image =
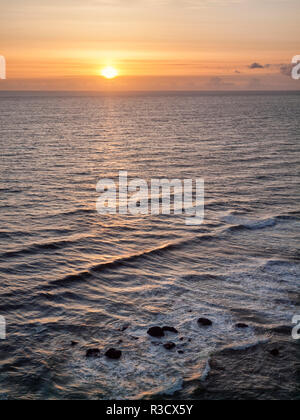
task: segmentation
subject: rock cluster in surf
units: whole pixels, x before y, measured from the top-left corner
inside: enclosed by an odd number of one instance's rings
[[[179,331],[175,327],[171,326],[153,326],[148,329],[147,334],[151,337],[158,340],[151,343],[156,346],[163,345],[164,349],[168,351],[171,351],[178,348],[177,353],[181,355],[185,353],[182,348],[193,340],[190,338],[185,338],[181,336],[178,340],[182,343],[177,347],[177,344],[171,341],[163,343],[159,340],[167,336],[165,335],[172,334],[179,334]],[[111,360],[117,360],[121,359],[122,355],[122,350],[111,348],[104,353],[105,357]],[[91,348],[86,350],[86,359],[93,359],[100,358],[101,353],[99,349],[95,348]],[[203,328],[208,328],[213,326],[213,322],[207,318],[202,317],[197,320],[198,327]],[[238,329],[246,329],[250,327],[246,324],[242,323],[238,323],[234,326]],[[125,324],[117,330],[123,333],[130,327],[130,324]],[[278,349],[274,349],[270,352],[274,357],[278,357],[280,353]],[[71,341],[71,346],[74,347],[78,345],[79,343],[75,341]],[[131,336],[132,340],[139,340],[139,337]],[[117,344],[122,344],[124,340],[120,339]]]

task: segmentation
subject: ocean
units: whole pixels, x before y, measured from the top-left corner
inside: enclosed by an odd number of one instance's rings
[[[0,341],[0,399],[94,399],[209,398],[236,397],[296,398],[300,396],[299,344],[292,338],[292,317],[299,315],[300,237],[299,177],[300,163],[300,95],[292,92],[230,93],[193,93],[85,94],[0,92],[1,156],[0,177],[0,316],[6,317],[7,338]],[[184,217],[177,215],[98,215],[96,183],[103,178],[117,179],[120,170],[127,171],[130,178],[205,179],[205,220],[201,226],[186,226]],[[150,337],[146,331],[153,326],[170,326],[178,329],[178,334],[168,332],[162,340]],[[122,350],[122,359],[115,361],[108,360],[103,354],[111,347]],[[100,358],[86,358],[86,350],[98,347]],[[210,328],[202,328],[197,321],[202,316],[213,322]],[[170,340],[177,346],[172,350],[166,350],[163,345]],[[281,354],[276,358],[269,353],[275,347]],[[246,324],[247,328],[237,328],[238,323]]]

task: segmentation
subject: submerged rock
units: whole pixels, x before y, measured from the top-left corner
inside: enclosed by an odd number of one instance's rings
[[[280,355],[280,351],[278,349],[274,349],[270,351],[270,354],[275,357],[281,356]]]
[[[123,332],[127,330],[130,326],[129,324],[126,324],[120,328],[119,331]]]
[[[153,327],[149,329],[147,333],[149,333],[147,334],[153,337],[159,338],[164,337],[165,334],[164,333],[163,329],[160,327],[156,327],[158,326],[154,327]]]
[[[198,324],[202,326],[209,327],[207,326],[211,326],[213,325],[212,321],[206,318],[199,318],[198,320]]]
[[[88,349],[86,353],[86,357],[89,358],[99,358],[100,356],[100,350],[98,349]]]
[[[165,344],[164,343],[164,348],[167,350],[171,350],[175,348],[176,346],[176,344],[172,342],[170,342]]]
[[[273,331],[279,334],[282,334],[290,336],[291,332],[291,326],[279,326],[275,328],[274,327]]]
[[[122,354],[123,353],[119,350],[117,350],[112,348],[108,350],[105,354],[106,357],[112,359],[117,360],[121,358]]]
[[[238,323],[237,325],[236,323],[236,328],[241,329],[246,329],[250,327],[246,324],[242,323]]]
[[[161,329],[165,332],[168,332],[176,334],[178,334],[178,330],[176,328],[172,327],[165,326]]]

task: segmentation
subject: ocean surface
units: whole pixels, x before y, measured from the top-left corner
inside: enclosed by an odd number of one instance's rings
[[[18,398],[31,399],[113,399],[160,398],[182,392],[187,382],[196,380],[204,383],[209,374],[211,357],[225,349],[246,349],[274,340],[280,328],[292,328],[292,316],[299,314],[300,244],[299,172],[300,168],[300,95],[292,93],[212,94],[169,93],[118,95],[26,94],[1,92],[0,97],[1,156],[0,175],[0,313],[7,320],[7,339],[0,341],[0,399]],[[184,216],[155,216],[99,215],[96,210],[96,184],[102,178],[118,179],[119,170],[127,170],[130,178],[205,179],[205,220],[201,226],[186,226]],[[179,332],[159,340],[147,336],[148,327],[157,326],[174,326]],[[281,384],[284,395],[291,395],[299,386],[291,372],[289,382]],[[120,361],[109,361],[103,354],[112,347],[123,351]],[[101,356],[97,359],[87,359],[85,355],[88,348],[100,348]],[[208,317],[213,323],[212,328],[199,328],[198,317]],[[162,346],[167,341],[175,342],[177,348],[169,352]],[[246,322],[250,328],[238,329],[236,323]]]

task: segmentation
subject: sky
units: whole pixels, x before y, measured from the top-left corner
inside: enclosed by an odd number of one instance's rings
[[[0,54],[7,59],[7,81],[0,80],[0,90],[215,90],[300,89],[300,82],[291,78],[291,61],[293,56],[300,55],[300,23],[300,0],[8,0],[0,0]],[[107,80],[101,77],[101,69],[109,65],[118,69],[119,77],[113,80]]]

